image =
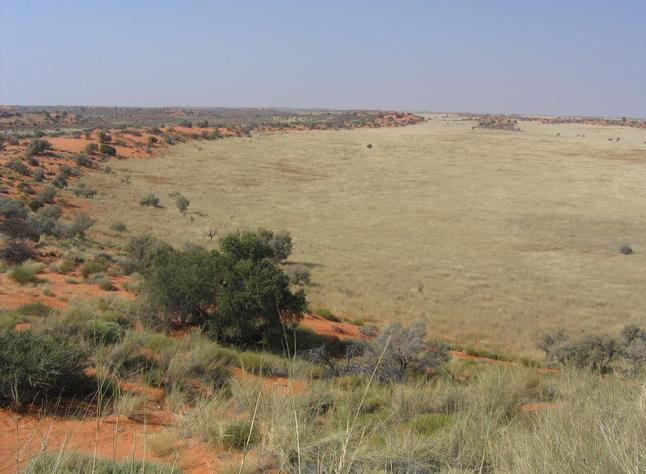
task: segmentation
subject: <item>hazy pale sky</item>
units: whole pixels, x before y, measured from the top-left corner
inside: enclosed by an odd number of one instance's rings
[[[30,105],[233,106],[357,108],[625,116],[646,117],[646,1],[493,0],[399,1],[184,1],[0,0],[0,103]]]

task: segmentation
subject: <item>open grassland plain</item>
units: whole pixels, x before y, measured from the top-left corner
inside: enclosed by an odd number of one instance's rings
[[[646,325],[646,206],[646,130],[624,127],[522,122],[519,132],[471,128],[478,122],[436,115],[420,125],[396,128],[265,133],[211,142],[188,142],[171,148],[159,158],[114,162],[113,173],[89,175],[85,182],[100,192],[95,199],[82,203],[98,221],[95,230],[115,240],[122,238],[109,228],[115,222],[124,222],[132,235],[147,231],[176,245],[189,241],[215,247],[206,234],[212,228],[222,235],[231,230],[262,227],[289,230],[296,241],[291,261],[306,264],[312,272],[312,284],[307,291],[311,307],[324,306],[340,315],[382,321],[427,318],[432,336],[537,357],[536,340],[545,331],[560,327],[572,332],[617,332],[628,323]],[[190,210],[182,215],[168,196],[176,191],[190,199]],[[161,207],[142,207],[139,200],[151,192],[161,199]],[[636,253],[623,256],[617,248],[628,242]]]

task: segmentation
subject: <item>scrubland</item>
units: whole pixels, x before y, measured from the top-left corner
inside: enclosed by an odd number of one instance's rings
[[[640,292],[644,265],[646,130],[637,127],[540,122],[493,117],[481,128],[473,117],[433,115],[425,123],[399,128],[293,131],[240,128],[226,139],[219,129],[165,136],[163,147],[152,141],[145,150],[99,130],[83,138],[21,141],[12,136],[0,171],[4,187],[0,202],[0,336],[0,472],[46,473],[377,472],[414,473],[634,473],[646,471],[642,442],[646,429],[644,298]],[[83,155],[62,147],[81,140],[97,145]],[[99,150],[96,140],[117,145],[115,158]],[[375,127],[390,124],[398,115],[379,114]]]

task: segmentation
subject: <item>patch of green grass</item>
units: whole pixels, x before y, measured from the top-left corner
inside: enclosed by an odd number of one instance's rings
[[[410,419],[406,424],[415,432],[427,436],[431,436],[441,429],[450,425],[453,419],[451,415],[440,413],[426,413],[417,415]]]
[[[96,259],[85,263],[81,265],[80,270],[81,275],[86,279],[91,275],[97,273],[105,272],[107,270],[107,266],[106,262],[101,259]]]
[[[2,330],[13,329],[18,322],[20,322],[20,317],[16,313],[9,311],[0,311],[0,331]]]
[[[48,316],[52,311],[56,311],[53,308],[41,302],[35,302],[22,305],[16,309],[17,314],[33,316],[44,317]]]
[[[7,274],[9,278],[21,285],[24,285],[30,283],[35,283],[42,282],[36,276],[43,268],[42,264],[36,263],[30,262],[32,263],[25,263],[14,266]]]
[[[60,264],[59,269],[61,273],[68,273],[74,269],[75,265],[75,261],[72,259],[67,258],[69,259],[64,259]]]
[[[235,421],[228,424],[220,438],[219,441],[224,446],[239,450],[243,450],[246,446],[252,446],[257,443],[259,439],[259,435],[256,427],[252,427],[251,421],[244,420],[242,421]]]
[[[314,314],[315,314],[329,321],[335,322],[339,322],[343,321],[339,317],[335,315],[328,309],[323,307],[318,307],[320,308],[315,309]]]

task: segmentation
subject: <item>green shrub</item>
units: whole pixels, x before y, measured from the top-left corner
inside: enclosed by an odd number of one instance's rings
[[[122,233],[127,231],[127,227],[125,223],[121,222],[115,222],[110,225],[111,230],[116,231],[114,232]]]
[[[313,313],[319,316],[320,316],[329,321],[336,322],[341,322],[342,320],[331,312],[331,311],[326,308],[317,308]]]
[[[97,193],[97,190],[92,188],[87,187],[85,183],[81,182],[79,182],[74,190],[74,194],[78,197],[88,198],[90,199],[94,198]]]
[[[31,172],[30,168],[24,163],[19,159],[14,159],[9,162],[6,165],[7,168],[25,176],[29,176]]]
[[[22,219],[27,218],[28,212],[24,203],[20,201],[9,199],[4,198],[0,198],[0,216],[7,218],[17,218]]]
[[[227,425],[219,440],[222,445],[238,450],[242,450],[248,447],[256,444],[259,440],[259,434],[256,426],[252,426],[251,421],[244,420],[240,421],[233,421]]]
[[[166,313],[171,317],[178,317],[182,320],[204,321],[208,315],[208,311],[215,303],[215,287],[218,274],[218,254],[200,249],[183,252],[172,251],[160,256],[147,271],[142,289],[153,307]]]
[[[48,204],[52,204],[56,197],[57,192],[55,187],[49,185],[40,190],[37,195],[37,199],[44,203]]]
[[[39,239],[41,233],[38,221],[30,216],[31,217],[23,218],[10,217],[0,221],[0,232],[6,234],[9,238],[16,239],[29,239],[35,241]]]
[[[98,149],[99,153],[110,156],[116,156],[116,149],[113,147],[104,143],[101,143]]]
[[[35,182],[40,182],[44,179],[45,175],[45,171],[43,168],[39,167],[34,170],[32,176]]]
[[[8,272],[7,276],[14,281],[22,285],[29,283],[36,282],[39,280],[35,277],[42,269],[42,265],[40,264],[26,262],[15,266]]]
[[[123,326],[116,322],[99,319],[92,319],[85,322],[85,334],[91,339],[94,344],[114,344],[120,342],[123,338],[125,334],[125,329]]]
[[[59,269],[60,273],[68,273],[74,269],[76,265],[75,259],[67,258],[60,263]]]
[[[187,211],[190,204],[190,202],[187,198],[180,194],[176,197],[175,202],[176,206],[181,213],[183,214]]]
[[[35,302],[31,303],[23,304],[15,310],[19,314],[32,316],[43,317],[49,316],[54,310],[53,308],[41,302]]]
[[[112,138],[109,134],[102,130],[98,130],[96,134],[97,137],[101,143],[101,144],[105,144],[111,142]]]
[[[81,166],[90,167],[92,166],[92,161],[87,155],[83,154],[77,154],[73,158],[77,165]]]
[[[209,333],[218,339],[242,344],[255,343],[265,339],[268,331],[279,329],[284,325],[296,325],[302,318],[306,306],[305,295],[302,289],[295,292],[291,292],[289,279],[283,271],[271,262],[246,259],[239,260],[225,255],[220,260],[218,272],[219,276],[217,288],[214,290],[217,295],[215,315],[208,322]]]
[[[36,253],[34,245],[24,240],[13,239],[4,243],[0,248],[0,259],[9,264],[19,264],[36,257]]]
[[[94,143],[87,143],[84,148],[84,152],[90,154],[96,153],[98,150],[98,145]]]
[[[10,311],[6,311],[0,310],[0,332],[7,330],[13,330],[18,322],[19,323],[21,318],[14,312]]]
[[[26,150],[26,156],[29,157],[43,152],[52,148],[51,144],[46,140],[36,138],[38,139],[32,139],[29,144]]]
[[[429,371],[439,368],[450,359],[448,345],[440,341],[430,342],[426,340],[426,323],[422,320],[418,320],[405,327],[398,323],[393,323],[386,327],[382,333],[367,343],[363,361],[365,365],[364,371],[369,372],[375,370],[378,377],[382,380],[388,382],[401,382],[407,375],[420,376],[428,375]]]
[[[135,236],[130,239],[127,246],[128,258],[128,262],[124,265],[124,269],[127,273],[138,272],[145,272],[150,268],[154,261],[173,251],[170,245],[156,238],[149,234],[142,234],[144,235]]]
[[[11,330],[0,333],[0,404],[23,404],[42,397],[52,397],[87,390],[89,381],[82,371],[86,366],[86,354],[75,344],[45,336],[37,336],[28,331],[16,331]]]
[[[140,199],[139,204],[142,206],[146,206],[159,207],[160,205],[160,201],[158,197],[157,197],[153,194],[149,194]]]
[[[309,285],[311,278],[309,269],[305,265],[299,264],[295,264],[287,267],[286,272],[289,278],[291,283],[295,285]]]
[[[616,340],[604,335],[587,335],[573,340],[567,339],[556,344],[548,351],[546,359],[550,363],[580,368],[584,368],[604,373],[609,371],[612,362],[618,352],[619,347]]]
[[[80,268],[80,272],[83,278],[87,279],[91,275],[96,273],[105,272],[107,269],[107,263],[104,259],[98,258],[91,261],[83,263]]]

